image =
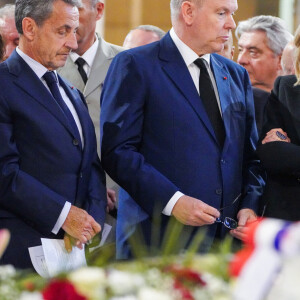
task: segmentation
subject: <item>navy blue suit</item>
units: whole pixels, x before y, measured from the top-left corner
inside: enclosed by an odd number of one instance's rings
[[[81,122],[84,139],[84,149],[82,150],[76,136],[60,108],[44,85],[32,70],[17,53],[13,52],[10,58],[0,65],[0,138],[1,142],[0,153],[0,228],[9,228],[13,237],[0,263],[11,263],[20,268],[31,267],[27,248],[41,244],[40,238],[62,238],[64,233],[61,229],[57,236],[51,233],[66,201],[86,210],[98,222],[103,225],[105,217],[106,198],[105,177],[96,152],[96,139],[93,125],[81,94],[59,77],[59,82],[72,102]]]
[[[152,216],[155,209],[162,210],[177,190],[185,194],[199,199],[216,208],[229,205],[242,192],[243,200],[223,210],[225,216],[236,218],[237,211],[242,208],[249,208],[256,210],[263,183],[258,170],[259,162],[254,158],[257,136],[255,123],[252,91],[246,70],[235,63],[218,55],[211,55],[211,66],[217,84],[226,133],[224,148],[220,149],[211,124],[193,81],[183,59],[168,33],[161,41],[120,53],[116,56],[111,65],[104,84],[101,109],[102,165],[107,172],[126,192],[120,192],[117,232],[117,246],[119,250],[132,232],[131,225],[142,223],[142,228],[146,238],[150,236]],[[216,225],[206,227],[208,236],[215,237]],[[162,228],[169,218],[162,215]]]

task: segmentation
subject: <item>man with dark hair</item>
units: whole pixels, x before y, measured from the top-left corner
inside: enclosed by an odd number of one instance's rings
[[[83,97],[80,92],[57,75],[55,70],[64,65],[71,49],[77,49],[76,32],[79,22],[78,8],[81,4],[80,0],[50,0],[46,1],[34,0],[16,0],[16,23],[20,38],[19,45],[9,58],[0,65],[0,136],[1,143],[0,152],[0,227],[10,229],[11,241],[1,260],[1,264],[12,264],[18,268],[32,268],[28,248],[41,244],[41,238],[64,238],[66,250],[71,251],[73,245],[80,248],[100,232],[104,222],[106,201],[105,177],[96,150],[96,140],[93,125],[88,113]]]
[[[15,5],[11,4],[8,4],[1,8],[0,9],[0,33],[2,36],[4,42],[5,52],[4,56],[4,60],[8,58],[16,47],[18,46],[19,42],[19,35],[16,28],[15,19]]]
[[[165,35],[165,31],[156,26],[150,25],[140,25],[129,32],[125,38],[123,45],[124,48],[128,48],[128,49],[148,44],[159,40]]]
[[[100,131],[99,127],[100,105],[100,97],[104,80],[110,64],[116,54],[123,50],[121,47],[108,43],[96,33],[96,22],[102,18],[104,10],[104,4],[102,0],[82,0],[82,5],[79,9],[79,27],[76,34],[78,44],[78,48],[73,50],[68,58],[64,67],[58,70],[59,74],[70,82],[83,93],[86,100],[91,118],[95,127],[96,134],[98,145],[100,144]],[[113,226],[107,241],[115,241],[115,228],[116,206],[118,186],[107,176],[107,190],[108,210],[111,214],[107,214],[106,224],[107,223]],[[100,145],[98,149],[100,155]]]
[[[136,225],[140,224],[145,240],[149,245],[154,236],[158,245],[168,221],[172,215],[194,233],[200,228],[206,228],[205,248],[209,247],[214,238],[223,238],[228,231],[235,237],[241,239],[245,237],[247,222],[255,220],[263,183],[260,174],[259,163],[254,156],[257,137],[254,116],[254,108],[249,78],[246,70],[234,62],[214,53],[222,50],[231,30],[236,27],[232,16],[237,9],[237,0],[171,0],[171,15],[173,28],[158,42],[125,51],[117,55],[111,65],[103,88],[101,113],[102,163],[107,173],[127,192],[120,191],[117,231],[117,243],[118,257],[127,257],[130,252],[127,242]],[[185,230],[177,237],[178,241],[187,239]],[[159,217],[161,221],[159,229],[156,221]]]

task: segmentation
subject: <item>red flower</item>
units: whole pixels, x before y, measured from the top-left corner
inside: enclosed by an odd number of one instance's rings
[[[43,299],[48,300],[86,300],[88,299],[83,296],[79,294],[78,294],[73,285],[69,282],[65,280],[54,280],[42,291]]]
[[[172,273],[175,277],[177,279],[181,281],[183,281],[195,283],[205,286],[207,284],[206,283],[202,278],[200,274],[191,269],[174,265],[166,268],[166,271]]]
[[[194,298],[192,294],[187,287],[184,286],[179,280],[175,279],[174,283],[174,287],[180,294],[182,300],[194,300]]]

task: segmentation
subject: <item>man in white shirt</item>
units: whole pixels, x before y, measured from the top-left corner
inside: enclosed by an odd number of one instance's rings
[[[28,248],[41,244],[41,238],[64,238],[67,251],[72,251],[73,245],[80,248],[100,232],[104,222],[106,202],[105,178],[96,150],[96,140],[93,125],[87,110],[83,97],[78,90],[71,86],[56,74],[56,69],[63,66],[71,50],[77,48],[76,33],[79,22],[78,8],[82,3],[77,0],[50,0],[46,2],[38,0],[16,0],[16,26],[20,36],[20,45],[0,67],[0,87],[2,91],[0,98],[0,137],[2,144],[0,151],[0,227],[10,229],[11,241],[0,262],[2,264],[12,264],[18,268],[32,268]]]

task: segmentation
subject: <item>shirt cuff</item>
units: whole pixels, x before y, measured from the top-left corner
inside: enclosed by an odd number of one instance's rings
[[[57,234],[60,229],[64,223],[71,208],[71,203],[67,201],[66,202],[64,206],[56,223],[52,231],[53,234]]]
[[[172,212],[173,209],[175,205],[179,199],[180,197],[184,196],[184,194],[178,191],[172,196],[172,197],[169,201],[165,207],[162,212],[164,215],[171,216]]]

